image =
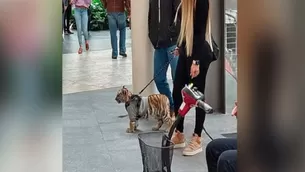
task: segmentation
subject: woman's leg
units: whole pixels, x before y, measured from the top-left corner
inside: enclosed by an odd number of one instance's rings
[[[186,148],[184,149],[183,154],[187,156],[191,156],[196,154],[202,152],[201,138],[201,134],[203,129],[203,124],[205,120],[205,116],[206,116],[205,110],[198,108],[194,109],[196,110],[195,127],[193,136],[190,142]],[[198,90],[204,94],[206,77],[208,71],[209,65],[203,65],[201,66],[200,67],[200,72],[198,76],[196,78],[192,79],[194,86],[198,88]],[[190,66],[192,65],[192,59],[188,59],[187,63],[189,67]],[[190,68],[187,70],[190,71]]]
[[[75,15],[75,19],[77,30],[77,34],[80,48],[79,49],[78,53],[81,54],[82,52],[82,48],[81,50],[82,44],[82,23],[81,19],[82,19],[81,15],[82,9],[78,8],[75,8],[74,15]]]
[[[89,44],[88,39],[89,41],[88,28],[88,9],[83,9],[82,14],[82,20],[81,18],[82,24],[82,33],[83,31],[86,46],[86,50],[89,50]]]
[[[173,94],[174,106],[175,114],[178,115],[178,111],[183,101],[182,98],[181,91],[187,83],[189,76],[186,74],[188,74],[187,67],[187,61],[185,56],[180,56],[177,63],[175,76],[178,76],[174,78],[173,90]],[[182,118],[180,122],[178,124],[176,128],[179,132],[183,133],[184,125],[184,118]]]
[[[174,110],[176,115],[178,115],[178,111],[182,102],[182,98],[181,91],[187,82],[188,78],[188,73],[186,65],[186,57],[180,55],[180,56],[177,63],[175,75],[176,76],[174,79],[173,90]],[[185,147],[185,139],[183,134],[184,124],[184,118],[181,118],[181,120],[176,127],[176,131],[173,136],[171,140],[175,144],[175,148],[180,148]]]
[[[200,74],[195,78],[194,79],[194,84],[198,89],[200,92],[204,94],[205,92],[206,78],[209,66],[200,66]],[[204,110],[200,108],[196,108],[195,111],[196,111],[195,126],[194,133],[200,137],[201,137],[202,129],[203,131],[203,126],[205,119],[206,114],[205,110]]]

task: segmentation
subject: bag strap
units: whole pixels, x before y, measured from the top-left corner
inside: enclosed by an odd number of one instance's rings
[[[211,22],[211,13],[210,11],[211,5],[209,0],[209,7],[207,20],[206,31],[206,40],[209,44],[211,48],[211,49],[213,53],[213,48],[212,37]]]

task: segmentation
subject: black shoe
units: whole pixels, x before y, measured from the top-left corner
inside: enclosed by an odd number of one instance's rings
[[[117,59],[117,57],[116,56],[112,56],[112,59]]]
[[[120,53],[120,55],[126,58],[127,56],[127,54],[125,53]]]
[[[69,34],[75,34],[73,32],[69,30],[69,31],[66,32]]]

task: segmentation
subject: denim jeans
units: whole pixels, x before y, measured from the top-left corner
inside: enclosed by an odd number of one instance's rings
[[[174,109],[174,103],[171,91],[169,85],[167,81],[167,72],[169,65],[170,65],[171,69],[172,78],[174,81],[175,76],[178,57],[174,57],[172,53],[172,51],[177,47],[175,46],[170,46],[172,47],[165,48],[155,49],[154,54],[154,76],[156,76],[155,80],[156,86],[157,88],[160,93],[166,95],[169,99],[170,103],[170,107],[173,111]],[[169,60],[171,60],[170,64],[169,63],[168,65]]]
[[[219,139],[216,139],[212,141],[207,145],[206,150],[206,158],[208,169],[209,172],[236,172],[237,170],[237,139],[235,138],[223,138]]]
[[[77,33],[78,37],[79,45],[82,46],[82,32],[83,34],[86,42],[89,38],[88,33],[88,27],[87,29],[88,23],[88,13],[86,8],[77,8],[77,6],[74,10],[75,20],[76,21]]]
[[[108,13],[108,22],[110,33],[111,38],[112,54],[113,57],[117,57],[118,55],[117,33],[117,30],[119,30],[120,35],[119,42],[120,54],[125,54],[126,52],[126,44],[125,46],[126,38],[126,16],[124,12],[110,12],[112,13]]]

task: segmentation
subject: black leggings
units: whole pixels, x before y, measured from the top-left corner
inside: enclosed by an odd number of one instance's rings
[[[64,29],[65,31],[69,31],[70,23],[70,21],[72,13],[72,7],[70,3],[67,7],[66,12],[65,10],[64,23]]]
[[[175,114],[178,114],[178,111],[182,102],[182,98],[181,91],[183,87],[191,82],[195,85],[194,86],[198,88],[198,90],[204,94],[206,78],[207,72],[208,72],[209,64],[200,65],[200,71],[199,75],[195,78],[191,80],[190,74],[190,70],[192,63],[192,59],[183,55],[180,55],[177,66],[173,89],[173,95],[175,111]],[[205,111],[199,108],[196,108],[196,112],[195,125],[194,133],[198,135],[200,138],[202,132],[206,114]],[[184,118],[182,118],[180,122],[175,129],[179,131],[179,132],[183,132],[184,126]]]

